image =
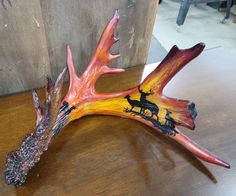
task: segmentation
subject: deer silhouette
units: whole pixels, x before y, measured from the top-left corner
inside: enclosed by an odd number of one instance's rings
[[[149,92],[145,92],[141,90],[141,89],[139,85],[138,89],[141,95],[140,97],[141,109],[141,113],[144,113],[146,109],[150,110],[151,114],[152,114],[151,117],[155,116],[154,115],[158,118],[159,109],[157,105],[148,100],[147,101],[147,96],[154,94],[154,93],[150,88]]]
[[[141,109],[140,112],[141,113],[142,108],[141,107],[140,102],[141,101],[136,100],[132,100],[130,99],[130,95],[129,95],[125,96],[125,97],[130,105],[131,106],[131,110],[129,111],[132,111],[134,107],[137,107],[141,108]]]
[[[141,95],[140,97],[140,101],[148,101],[147,98],[147,96],[154,94],[154,93],[150,88],[149,92],[145,92],[141,90],[140,86],[139,85],[138,89]]]
[[[140,102],[141,109],[141,113],[142,113],[146,112],[144,111],[148,109],[151,113],[151,117],[155,116],[154,115],[158,118],[159,109],[157,105],[153,103],[149,102]]]

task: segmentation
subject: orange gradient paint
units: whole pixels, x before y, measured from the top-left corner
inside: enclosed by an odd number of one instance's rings
[[[125,109],[130,108],[130,105],[125,98],[128,94],[131,100],[136,100],[140,99],[140,95],[139,88],[147,92],[151,90],[154,92],[148,96],[148,100],[157,105],[159,109],[158,116],[158,120],[161,124],[165,124],[165,118],[167,110],[171,112],[171,118],[173,118],[176,124],[191,129],[195,129],[194,118],[196,117],[195,104],[189,101],[170,98],[163,95],[163,89],[172,78],[179,71],[190,61],[201,53],[205,47],[203,43],[200,43],[189,49],[181,50],[176,46],[173,47],[165,58],[153,72],[149,74],[139,86],[117,93],[96,93],[95,84],[97,80],[102,74],[109,73],[119,73],[124,71],[123,69],[111,68],[107,66],[111,61],[117,59],[120,55],[113,55],[109,53],[111,46],[119,40],[113,36],[119,19],[119,15],[117,10],[114,15],[106,27],[100,39],[96,50],[84,73],[79,78],[75,73],[71,51],[68,45],[67,50],[67,61],[70,78],[70,84],[69,89],[63,101],[65,101],[71,106],[75,106],[75,109],[69,114],[68,123],[83,116],[88,115],[96,114],[113,115],[136,120],[154,128],[158,131],[161,131],[153,125],[153,123],[129,112],[124,112]],[[169,135],[171,138],[181,144],[199,158],[205,161],[228,168],[230,168],[229,164],[223,161],[199,146],[184,135],[175,127],[176,135]],[[147,111],[147,116],[151,115],[150,111]]]
[[[195,104],[190,101],[171,98],[164,95],[163,90],[166,85],[175,75],[179,71],[190,61],[201,53],[204,48],[204,44],[200,43],[189,49],[181,50],[176,46],[173,47],[163,61],[158,65],[154,71],[149,74],[139,86],[121,92],[111,93],[98,93],[95,88],[95,83],[100,76],[107,73],[117,74],[126,70],[107,67],[112,60],[118,59],[119,55],[114,55],[110,53],[111,46],[119,40],[114,37],[114,33],[119,20],[119,15],[117,10],[114,15],[106,27],[100,39],[96,50],[86,70],[81,76],[77,76],[74,68],[71,50],[67,46],[67,63],[70,79],[70,84],[66,95],[61,103],[61,90],[63,79],[67,69],[67,66],[59,76],[54,87],[49,77],[46,84],[46,101],[43,108],[35,91],[33,91],[33,99],[37,117],[34,133],[28,135],[22,142],[21,146],[7,155],[6,162],[5,175],[6,183],[18,186],[22,185],[25,181],[28,173],[38,162],[43,152],[47,150],[52,138],[55,138],[62,128],[72,121],[80,118],[83,116],[96,114],[111,115],[133,119],[152,127],[157,131],[171,138],[187,149],[199,158],[207,162],[221,166],[230,169],[230,165],[198,145],[178,130],[176,126],[183,126],[193,130],[195,127],[194,120],[197,115],[195,108]]]

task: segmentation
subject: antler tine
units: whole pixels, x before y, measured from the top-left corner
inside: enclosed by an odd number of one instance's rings
[[[227,168],[229,168],[231,167],[230,164],[222,160],[218,157],[205,149],[197,144],[189,138],[182,133],[176,128],[175,130],[176,130],[178,134],[174,137],[171,137],[180,144],[182,145],[196,156],[201,159],[207,162],[216,164],[217,165]]]
[[[102,62],[102,63],[106,64],[110,60],[115,59],[119,57],[119,55],[111,55],[109,52],[113,44],[117,42],[119,40],[114,37],[114,33],[116,28],[119,21],[119,14],[117,9],[116,11],[112,18],[108,23],[105,28],[99,41],[94,55],[93,58],[101,60]],[[93,59],[90,62],[92,67],[92,65]],[[90,67],[90,64],[89,65]]]
[[[67,45],[67,63],[70,79],[70,85],[74,83],[79,80],[78,76],[76,74],[75,67],[74,69],[73,60],[72,53],[69,45]]]
[[[60,73],[55,83],[55,85],[52,84],[50,79],[47,81],[50,81],[46,84],[48,84],[48,88],[46,89],[50,89],[48,95],[46,99],[45,108],[46,106],[46,118],[48,114],[48,116],[50,116],[49,126],[52,128],[54,125],[55,127],[55,122],[59,113],[59,109],[61,105],[61,92],[63,84],[63,80],[67,70],[67,67],[64,67],[63,71]],[[52,130],[51,130],[49,131],[54,131]]]
[[[46,97],[47,99],[48,95],[52,94],[52,93],[54,86],[52,80],[50,76],[48,76],[46,77],[45,86],[45,91]]]
[[[166,85],[175,75],[178,72],[189,62],[200,54],[203,50],[205,46],[203,43],[198,43],[200,44],[196,44],[194,47],[187,49],[180,49],[176,46],[172,47],[168,54],[154,71],[146,77],[143,83],[142,82],[142,86],[145,85],[152,89],[156,92],[162,93],[163,90]],[[178,61],[175,59],[178,58]],[[155,80],[154,78],[153,76],[155,76]]]
[[[36,121],[35,126],[37,126],[42,119],[43,118],[42,113],[42,107],[38,96],[34,88],[32,91],[32,97],[34,106],[36,113]]]
[[[69,73],[70,79],[70,83],[69,88],[67,94],[63,100],[72,101],[77,99],[75,98],[81,95],[80,89],[78,89],[78,86],[87,86],[84,88],[90,89],[89,93],[96,94],[95,85],[98,78],[102,75],[106,73],[117,73],[124,72],[124,69],[116,68],[111,68],[107,66],[111,61],[116,59],[121,56],[118,54],[111,54],[110,51],[112,45],[116,43],[119,39],[114,37],[114,33],[118,23],[119,19],[119,14],[117,9],[115,13],[106,26],[98,43],[96,50],[89,63],[84,73],[79,77],[78,77],[74,68],[73,61],[72,53],[70,48],[71,47],[67,46],[67,62]]]
[[[113,44],[117,42],[119,39],[114,37],[114,33],[116,28],[119,21],[119,13],[117,9],[116,11],[112,18],[108,23],[106,26],[105,30],[104,30],[100,39],[98,43],[98,45],[94,54],[84,74],[89,73],[94,73],[92,77],[97,78],[101,75],[105,73],[119,73],[124,71],[124,69],[116,68],[110,68],[107,66],[111,61],[116,59],[120,57],[120,55],[118,54],[114,54],[116,55],[110,53],[110,50]]]
[[[61,72],[57,79],[55,83],[54,90],[55,95],[56,93],[56,101],[59,102],[61,101],[61,92],[63,84],[64,78],[65,75],[67,71],[67,67],[64,67],[63,71]]]

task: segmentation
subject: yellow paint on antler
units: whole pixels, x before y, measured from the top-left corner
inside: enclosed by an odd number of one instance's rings
[[[175,45],[170,51],[166,57],[154,71],[146,77],[146,79],[137,87],[117,93],[109,93],[105,94],[96,92],[95,87],[96,80],[103,74],[108,73],[118,73],[125,70],[114,68],[110,68],[107,66],[111,60],[113,60],[119,57],[119,55],[112,56],[109,52],[113,44],[118,40],[114,38],[114,32],[118,22],[119,16],[117,11],[113,17],[107,25],[99,41],[98,46],[85,72],[79,77],[75,74],[73,66],[72,56],[68,54],[68,64],[70,76],[70,87],[64,101],[68,102],[68,105],[76,107],[71,112],[68,118],[68,122],[79,118],[86,115],[99,114],[119,116],[136,120],[154,128],[162,133],[167,135],[178,142],[200,158],[206,161],[229,168],[229,164],[222,161],[193,142],[179,131],[175,126],[178,125],[184,126],[190,129],[194,129],[195,127],[194,120],[196,116],[195,105],[191,102],[186,100],[182,100],[166,97],[163,93],[163,89],[172,78],[179,71],[190,61],[201,53],[204,48],[204,44],[201,43],[189,49],[183,50],[179,50]],[[141,91],[148,94],[141,99]],[[137,106],[132,108],[132,104]],[[131,100],[129,104],[128,98]],[[149,108],[150,104],[153,108]],[[68,53],[71,53],[69,49]]]

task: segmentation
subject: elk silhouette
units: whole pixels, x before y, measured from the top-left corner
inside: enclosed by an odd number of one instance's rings
[[[149,91],[150,92],[145,92],[141,90],[140,86],[138,86],[138,89],[141,95],[140,97],[140,101],[146,101],[150,102],[147,100],[147,96],[154,94],[154,93],[151,88]]]
[[[141,95],[140,97],[141,107],[141,113],[144,113],[146,109],[150,110],[151,114],[152,114],[151,117],[155,116],[154,115],[158,118],[159,109],[157,105],[156,104],[151,102],[152,101],[147,100],[147,96],[154,94],[154,93],[151,88],[149,91],[150,92],[145,92],[141,90],[140,86],[139,85],[138,89]]]

